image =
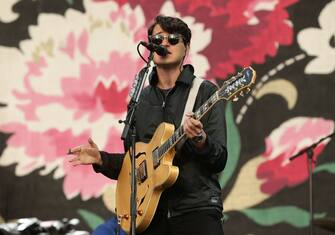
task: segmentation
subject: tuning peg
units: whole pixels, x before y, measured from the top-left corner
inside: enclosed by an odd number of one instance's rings
[[[231,99],[235,102],[238,101],[239,98],[237,98],[239,97],[235,95],[233,99]]]
[[[243,97],[244,96],[244,92],[242,91],[238,94]]]
[[[143,210],[138,210],[137,213],[140,217],[141,216],[143,215]]]
[[[251,90],[248,86],[245,91],[246,94],[248,94]]]

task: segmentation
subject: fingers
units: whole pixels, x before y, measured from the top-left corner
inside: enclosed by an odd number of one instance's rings
[[[76,146],[78,147],[70,148],[67,153],[68,155],[72,154],[76,154],[80,153],[81,150],[83,146]]]
[[[85,153],[81,153],[77,155],[69,160],[69,164],[70,162],[72,166],[83,165],[92,164],[92,162],[90,162],[90,157],[89,159]]]
[[[191,111],[191,113],[186,113],[185,116],[189,118],[193,118],[193,114],[194,115]]]
[[[82,164],[82,162],[78,159],[72,159],[68,162],[70,162],[72,166],[77,166]]]
[[[91,138],[90,136],[88,139],[88,142],[92,148],[98,148],[98,147]]]
[[[203,127],[202,123],[198,120],[196,120],[192,118],[190,118],[189,121],[190,127],[201,130],[203,129]]]
[[[77,156],[72,158],[69,160],[69,164],[70,162],[72,166],[76,166],[82,164],[82,163],[79,156]]]
[[[190,126],[188,127],[186,127],[185,130],[186,135],[190,138],[191,138],[200,134],[202,130],[202,129],[197,128]]]
[[[192,138],[199,135],[203,132],[203,127],[202,123],[198,120],[194,119],[192,115],[191,114],[187,114],[188,118],[185,121],[183,125],[184,127],[184,131],[188,138]]]
[[[98,148],[97,146],[91,138],[88,138],[88,141],[89,145],[82,145],[75,147],[69,149],[67,153],[69,155],[79,154],[82,150],[83,151],[87,150],[87,148]]]
[[[69,162],[72,163],[78,161],[80,159],[78,157],[74,157],[70,159]]]

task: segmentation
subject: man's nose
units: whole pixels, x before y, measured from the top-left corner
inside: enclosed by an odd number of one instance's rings
[[[162,43],[162,45],[167,46],[169,46],[170,45],[168,41],[168,38],[166,37],[164,37]]]

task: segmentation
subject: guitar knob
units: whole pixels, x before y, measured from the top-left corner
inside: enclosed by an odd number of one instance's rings
[[[143,215],[143,211],[141,210],[139,210],[137,211],[138,215],[142,216]]]
[[[120,221],[124,219],[128,220],[130,218],[129,214],[125,214],[123,215],[118,215],[118,220],[120,220]]]

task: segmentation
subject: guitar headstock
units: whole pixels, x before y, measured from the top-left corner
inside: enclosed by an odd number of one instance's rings
[[[238,100],[238,96],[242,96],[245,94],[243,93],[248,93],[251,89],[250,87],[255,83],[256,77],[256,71],[251,67],[247,67],[242,70],[242,71],[237,73],[237,74],[226,81],[225,81],[223,86],[218,90],[218,93],[219,99],[231,100],[235,101]]]

